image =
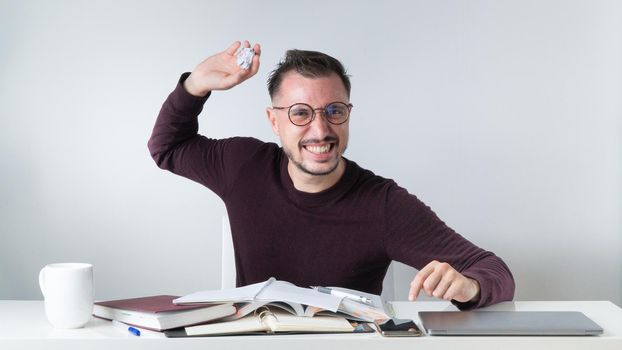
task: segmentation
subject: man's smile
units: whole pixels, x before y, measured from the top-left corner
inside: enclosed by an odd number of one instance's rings
[[[303,146],[306,150],[312,153],[317,154],[321,154],[328,153],[333,149],[334,145],[333,143],[328,143],[330,144],[318,145],[309,145]]]

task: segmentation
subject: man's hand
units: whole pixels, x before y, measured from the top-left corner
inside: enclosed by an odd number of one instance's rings
[[[419,271],[411,283],[409,295],[409,300],[414,301],[422,288],[427,295],[446,300],[455,300],[459,302],[467,302],[477,300],[480,294],[480,287],[478,282],[472,279],[465,277],[448,264],[436,261],[432,261]]]
[[[241,68],[237,63],[236,54],[241,45],[239,41],[234,43],[224,51],[209,57],[198,65],[184,82],[184,88],[191,94],[195,96],[206,96],[210,91],[217,90],[227,90],[237,85],[256,74],[259,68],[259,58],[261,51],[259,44],[255,44],[253,48],[255,54],[250,69],[246,70]],[[249,41],[244,41],[244,47],[250,48]]]

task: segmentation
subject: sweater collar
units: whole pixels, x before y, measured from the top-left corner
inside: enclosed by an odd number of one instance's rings
[[[342,160],[347,164],[343,175],[334,185],[322,191],[315,193],[310,193],[297,190],[294,185],[287,168],[289,160],[281,148],[281,158],[280,165],[281,181],[290,199],[299,205],[309,207],[319,207],[327,205],[343,196],[351,187],[354,183],[358,172],[358,168],[355,163],[342,156]]]

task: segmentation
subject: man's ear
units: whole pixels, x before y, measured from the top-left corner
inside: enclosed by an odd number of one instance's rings
[[[279,133],[279,127],[276,112],[273,108],[267,107],[269,108],[266,108],[267,117],[270,123],[270,125],[273,131],[276,136],[280,136]]]

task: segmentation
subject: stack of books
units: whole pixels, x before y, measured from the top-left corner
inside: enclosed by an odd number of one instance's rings
[[[130,325],[164,332],[167,337],[183,337],[251,334],[295,333],[367,333],[375,331],[368,323],[378,319],[388,319],[379,296],[341,288],[331,288],[340,292],[330,294],[313,289],[299,287],[287,282],[271,278],[263,282],[238,288],[198,292],[183,297],[167,296],[157,296],[95,303],[94,315],[98,317],[122,322]],[[357,295],[361,300],[351,299],[342,295]]]

